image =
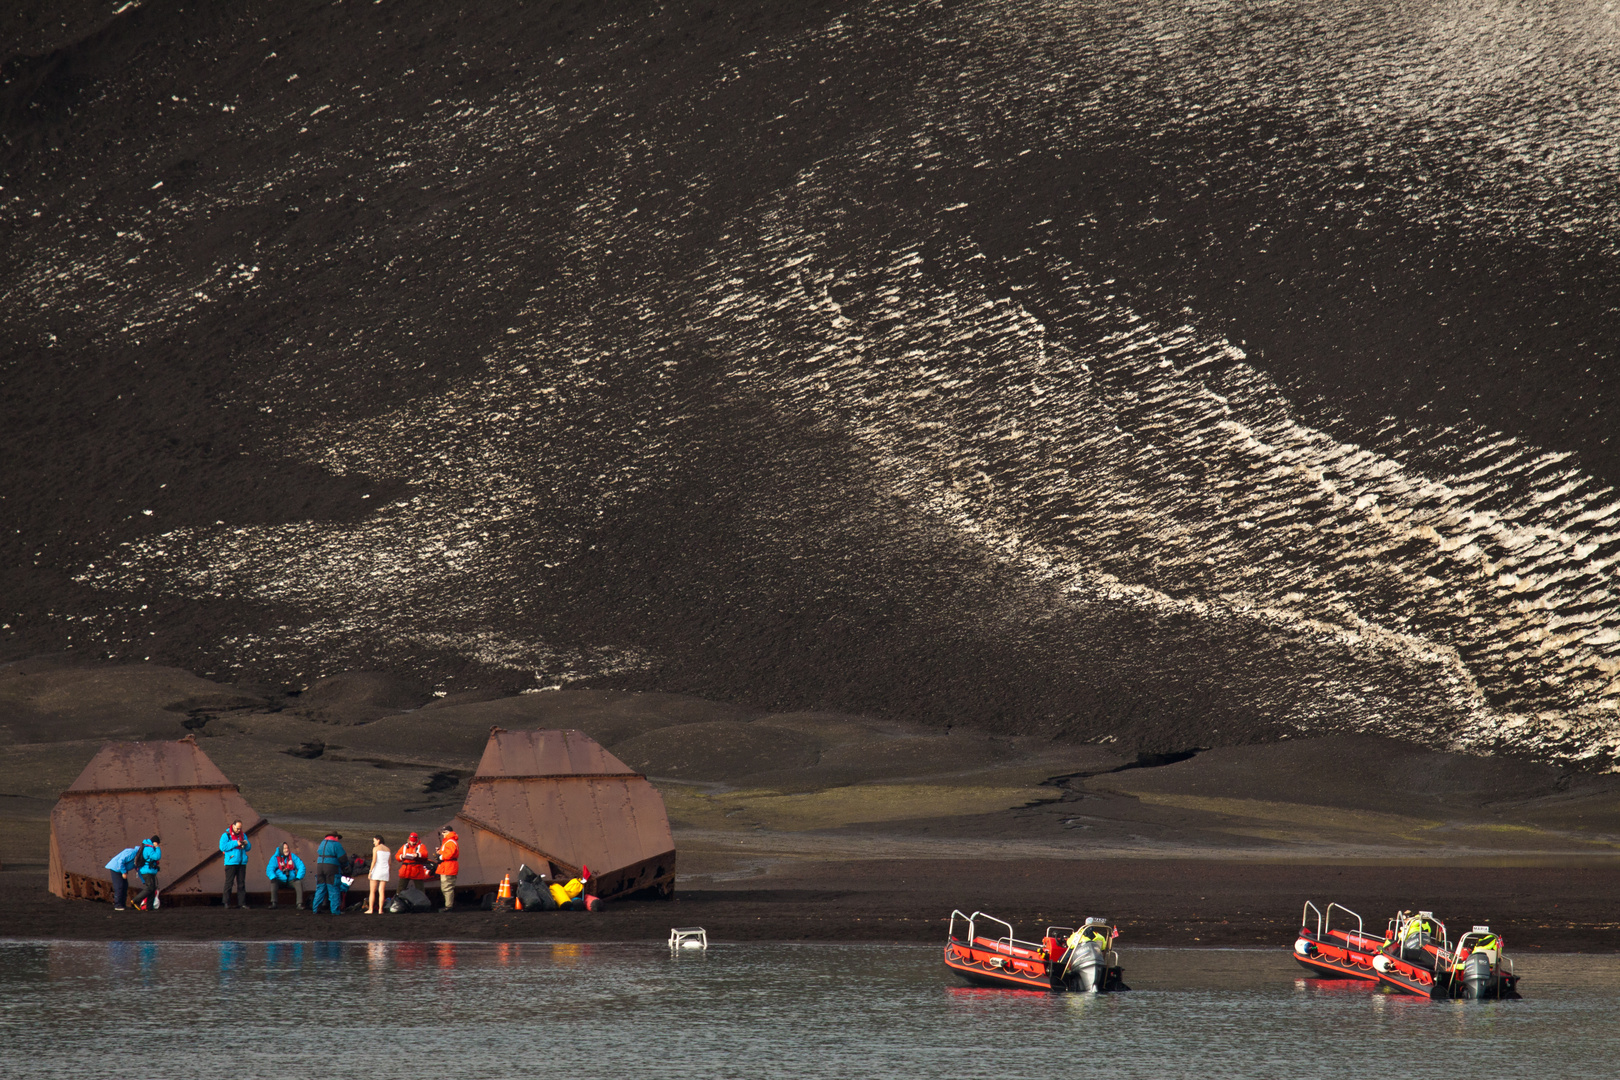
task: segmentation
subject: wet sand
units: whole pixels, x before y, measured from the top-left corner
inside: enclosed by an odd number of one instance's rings
[[[558,939],[588,941],[663,940],[673,926],[704,926],[713,941],[942,941],[951,908],[982,909],[1013,921],[1023,935],[1036,936],[1047,924],[1070,924],[1089,915],[1110,917],[1124,928],[1121,945],[1286,948],[1294,936],[1303,900],[1344,902],[1378,929],[1396,907],[1421,906],[1434,909],[1454,928],[1489,922],[1516,951],[1620,952],[1620,865],[1610,858],[1599,864],[1520,860],[1516,866],[1407,861],[1318,863],[1157,859],[1088,861],[915,859],[842,862],[798,861],[747,881],[680,888],[674,900],[609,903],[600,913],[492,913],[462,910],[452,915],[319,915],[291,910],[170,907],[154,913],[114,912],[105,904],[61,900],[45,893],[42,872],[0,872],[0,938],[221,940],[313,939],[468,940]]]

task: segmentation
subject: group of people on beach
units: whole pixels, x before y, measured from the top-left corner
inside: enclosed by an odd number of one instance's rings
[[[448,826],[441,829],[438,848],[431,852],[414,831],[396,853],[381,835],[373,835],[370,855],[350,855],[343,846],[340,832],[329,832],[317,846],[314,870],[315,886],[310,910],[318,914],[324,907],[334,915],[346,908],[347,893],[354,880],[364,877],[370,885],[364,913],[383,913],[392,876],[392,862],[398,861],[399,891],[413,887],[424,890],[432,874],[438,877],[445,912],[454,909],[455,885],[459,867],[459,836]],[[144,887],[134,906],[139,910],[153,910],[161,904],[157,881],[162,859],[161,838],[155,834],[119,852],[105,865],[111,876],[114,910],[127,910],[130,872],[136,873]],[[238,909],[248,907],[246,880],[253,844],[240,821],[233,822],[220,836],[219,849],[225,873],[220,903],[228,908],[234,891]],[[270,885],[269,908],[276,908],[282,890],[292,890],[297,911],[305,909],[304,892],[309,868],[287,842],[270,852],[265,872]]]

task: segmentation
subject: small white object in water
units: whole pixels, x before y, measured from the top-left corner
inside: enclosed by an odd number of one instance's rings
[[[690,927],[686,928],[672,928],[669,940],[670,949],[699,949],[706,950],[708,945],[706,931],[700,927]]]

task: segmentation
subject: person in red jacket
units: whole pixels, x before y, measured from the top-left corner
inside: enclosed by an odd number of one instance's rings
[[[459,838],[449,825],[440,830],[441,841],[437,855],[437,872],[439,877],[443,899],[443,912],[452,911],[454,906],[456,877],[459,870]]]
[[[400,890],[413,887],[425,889],[425,884],[429,877],[429,860],[427,848],[420,841],[419,834],[412,832],[405,843],[398,849],[396,856],[400,866]]]

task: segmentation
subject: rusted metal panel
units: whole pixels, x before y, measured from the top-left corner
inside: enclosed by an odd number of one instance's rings
[[[108,743],[100,750],[68,789],[68,793],[164,789],[204,786],[235,789],[234,785],[200,749],[193,736],[178,741],[124,742]]]
[[[105,865],[119,851],[152,834],[161,835],[164,855],[158,881],[160,890],[177,898],[218,893],[224,885],[224,869],[218,846],[219,837],[236,819],[244,822],[253,843],[247,878],[249,892],[268,892],[266,869],[271,852],[285,841],[311,866],[315,845],[265,822],[191,737],[179,741],[110,743],[104,746],[58,802],[52,814],[48,889],[59,896],[98,894],[88,882],[109,880]]]
[[[540,870],[548,860],[554,872],[572,876],[587,864],[598,881],[594,893],[604,898],[655,886],[672,892],[675,862],[674,844],[662,798],[645,777],[632,771],[593,739],[576,730],[515,732],[495,728],[492,732],[461,812],[453,824],[462,842],[459,883],[472,888],[493,885],[523,862]]]

